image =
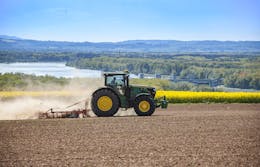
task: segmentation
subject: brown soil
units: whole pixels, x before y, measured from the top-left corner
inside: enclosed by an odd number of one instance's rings
[[[260,104],[180,104],[176,105],[170,105],[169,109],[165,111],[161,110],[156,111],[152,117],[140,117],[134,116],[102,118],[70,119],[36,120],[0,121],[0,166],[260,166]]]

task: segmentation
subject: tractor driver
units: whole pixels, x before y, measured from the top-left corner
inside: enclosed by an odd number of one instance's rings
[[[113,81],[112,79],[111,84],[113,86],[116,86],[116,77],[113,77]]]

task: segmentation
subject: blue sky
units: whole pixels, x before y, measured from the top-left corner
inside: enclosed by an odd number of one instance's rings
[[[117,41],[141,39],[159,39],[182,40],[260,40],[260,0],[163,0],[70,0],[0,0],[0,34],[5,35],[12,35],[24,38],[42,40],[73,41],[90,41],[94,42],[109,41]]]

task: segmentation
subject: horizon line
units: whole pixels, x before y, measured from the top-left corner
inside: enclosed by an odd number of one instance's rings
[[[152,39],[130,39],[114,41],[82,41],[64,40],[55,40],[51,39],[49,40],[39,39],[35,39],[20,37],[13,35],[8,35],[0,34],[0,37],[0,38],[5,39],[9,39],[10,36],[10,40],[30,40],[34,41],[51,42],[65,42],[82,43],[88,42],[91,43],[117,43],[131,41],[172,41],[189,42],[193,42],[208,41],[225,42],[260,42],[260,38],[259,40],[233,40],[225,39],[227,40],[209,39],[193,39],[189,40],[171,39],[160,39],[156,38]],[[7,37],[3,38],[1,36],[5,36]],[[14,39],[15,38],[17,39]]]

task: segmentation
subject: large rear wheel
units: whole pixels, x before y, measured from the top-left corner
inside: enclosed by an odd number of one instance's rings
[[[99,117],[105,117],[112,116],[118,111],[119,107],[119,100],[116,94],[112,91],[108,89],[100,89],[92,95],[91,106],[92,109],[95,114]]]
[[[154,112],[156,107],[153,99],[149,96],[140,96],[136,98],[134,105],[134,109],[137,115],[140,116],[151,116]]]

